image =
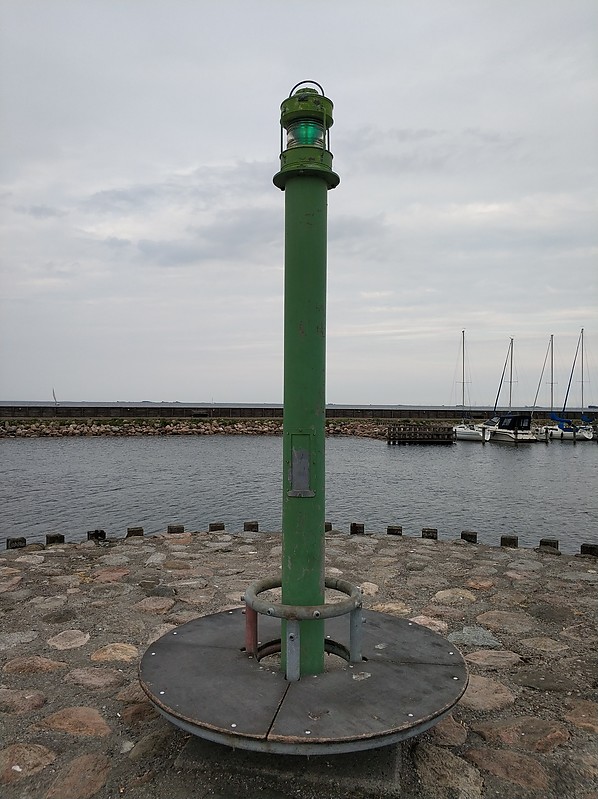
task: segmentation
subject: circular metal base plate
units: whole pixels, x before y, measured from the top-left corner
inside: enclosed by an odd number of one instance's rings
[[[246,655],[244,648],[244,612],[241,608],[195,619],[162,636],[145,652],[140,665],[140,684],[156,708],[174,724],[195,735],[234,747],[285,754],[330,754],[376,748],[419,734],[437,723],[457,702],[467,687],[468,673],[460,652],[444,638],[420,625],[386,614],[364,611],[362,663],[351,664],[337,660],[337,667],[316,676],[303,677],[297,682],[288,682],[281,671]],[[350,628],[347,617],[326,620],[326,637],[347,647]],[[259,632],[261,644],[280,639],[280,619],[259,616]]]

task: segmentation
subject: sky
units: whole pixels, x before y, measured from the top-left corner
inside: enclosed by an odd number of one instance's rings
[[[330,145],[341,184],[328,194],[327,402],[339,404],[458,404],[463,398],[461,339],[466,330],[465,404],[493,405],[511,337],[514,341],[513,405],[549,404],[551,382],[556,406],[563,403],[581,327],[584,331],[584,402],[598,404],[598,35],[597,0],[305,0],[301,3],[251,0],[0,0],[0,401],[67,401],[282,402],[283,374],[284,194],[271,184],[280,162],[280,104],[299,80],[318,80],[335,106]],[[579,361],[571,382],[569,407],[579,403],[582,383]],[[550,335],[554,335],[555,371],[541,375]]]

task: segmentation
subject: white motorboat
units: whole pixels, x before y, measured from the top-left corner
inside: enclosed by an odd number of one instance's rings
[[[495,417],[480,425],[484,432],[485,441],[516,443],[526,443],[537,442],[538,438],[532,427],[532,418],[531,413],[510,412],[506,414]]]
[[[463,441],[471,441],[484,442],[484,431],[481,426],[471,423],[469,424],[464,422],[461,424],[453,426],[453,432],[456,440]]]

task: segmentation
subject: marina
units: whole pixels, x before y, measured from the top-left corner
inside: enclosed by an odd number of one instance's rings
[[[549,342],[532,407],[523,409],[513,407],[514,358],[514,338],[510,338],[491,418],[480,424],[473,423],[471,410],[466,414],[466,362],[465,329],[461,332],[461,401],[463,412],[461,423],[453,426],[455,440],[475,442],[497,441],[512,443],[527,443],[552,440],[580,442],[592,440],[597,434],[595,414],[590,414],[584,403],[584,380],[585,370],[584,331],[582,327],[578,340],[561,412],[556,414],[554,408],[554,335],[550,336]],[[579,417],[578,421],[564,417],[576,368],[579,375],[581,405],[571,414]],[[550,410],[538,408],[538,401],[548,361],[550,365]],[[508,400],[505,404],[506,410],[497,410],[504,386],[508,385]],[[538,418],[549,415],[552,424],[538,424]]]

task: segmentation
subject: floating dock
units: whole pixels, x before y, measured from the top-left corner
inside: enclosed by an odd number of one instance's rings
[[[404,424],[397,425],[389,425],[387,435],[387,444],[450,444],[454,443],[454,435],[452,426],[442,425],[428,426]]]

